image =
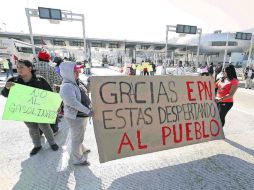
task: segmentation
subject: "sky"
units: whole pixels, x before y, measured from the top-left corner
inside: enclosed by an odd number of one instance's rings
[[[41,7],[55,8],[68,11],[75,13],[84,14],[85,18],[85,25],[86,37],[91,38],[113,39],[158,42],[164,42],[166,35],[166,25],[174,25],[178,24],[193,25],[202,28],[203,33],[211,33],[218,29],[224,32],[230,32],[243,31],[247,29],[254,28],[254,16],[253,12],[254,8],[254,0],[9,0],[1,3],[0,10],[0,25],[1,31],[14,32],[21,32],[28,33],[28,28],[27,19],[25,13],[25,8],[31,8],[36,9],[40,6]],[[75,37],[82,37],[82,26],[80,22],[74,22],[63,21],[59,24],[50,24],[48,20],[43,20],[32,16],[31,21],[34,34],[57,35]],[[174,32],[169,32],[169,38],[176,36]]]

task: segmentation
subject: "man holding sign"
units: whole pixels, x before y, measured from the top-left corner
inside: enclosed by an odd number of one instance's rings
[[[16,84],[13,83],[16,83],[48,91],[52,91],[51,87],[50,86],[44,78],[35,75],[35,70],[33,70],[32,64],[29,60],[18,61],[20,62],[17,65],[18,76],[10,78],[6,83],[5,87],[2,91],[1,94],[6,97],[8,97],[10,89]],[[37,154],[41,149],[42,148],[41,144],[40,135],[39,129],[41,129],[45,135],[52,149],[52,150],[57,151],[59,148],[54,139],[53,132],[50,127],[49,123],[27,122],[25,122],[25,123],[29,129],[29,133],[32,139],[32,141],[34,145],[34,147],[30,153],[30,156]],[[37,92],[41,91],[40,90],[38,91],[34,91],[34,96],[32,97],[30,102],[33,104],[40,104],[36,100],[37,96],[40,96]],[[24,113],[24,110],[22,110],[22,113]],[[20,109],[21,111],[21,106]],[[33,112],[34,114],[34,109]]]

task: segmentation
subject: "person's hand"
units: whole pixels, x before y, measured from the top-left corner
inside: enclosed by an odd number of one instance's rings
[[[218,103],[216,102],[221,102],[222,100],[222,98],[216,97],[215,98],[215,102]]]
[[[12,82],[6,82],[5,88],[9,89],[8,90],[13,86],[14,86],[14,83]]]
[[[88,114],[89,117],[91,117],[95,114],[94,113],[91,109],[90,112]]]
[[[54,84],[55,89],[58,94],[60,90],[60,85],[58,85]]]

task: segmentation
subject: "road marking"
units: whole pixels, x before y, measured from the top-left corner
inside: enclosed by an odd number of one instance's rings
[[[247,111],[237,108],[233,107],[232,109],[243,113],[246,114],[253,116],[254,116],[254,114],[251,113]]]

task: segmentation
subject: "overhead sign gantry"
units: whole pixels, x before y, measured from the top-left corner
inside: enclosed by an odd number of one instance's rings
[[[197,26],[186,25],[178,24],[176,26],[170,25],[166,25],[166,40],[165,53],[165,57],[167,61],[168,44],[168,33],[169,31],[178,33],[191,34],[199,34],[198,46],[197,51],[196,68],[198,67],[199,59],[199,54],[200,44],[202,32],[202,28],[197,28]],[[164,64],[164,74],[166,73],[166,69]]]
[[[251,60],[252,49],[253,43],[253,37],[252,33],[236,32],[235,39],[242,40],[249,40],[250,42],[250,46],[248,58],[248,62],[247,63],[249,67]]]
[[[27,17],[29,30],[33,53],[33,54],[36,59],[36,55],[34,43],[33,34],[32,30],[31,17],[38,17],[41,19],[46,19],[50,21],[74,21],[80,21],[82,24],[83,33],[84,47],[84,56],[85,60],[87,57],[86,52],[86,47],[85,28],[85,19],[84,14],[72,13],[71,11],[67,11],[58,9],[41,7],[38,7],[38,9],[35,9],[25,8],[26,14]]]

